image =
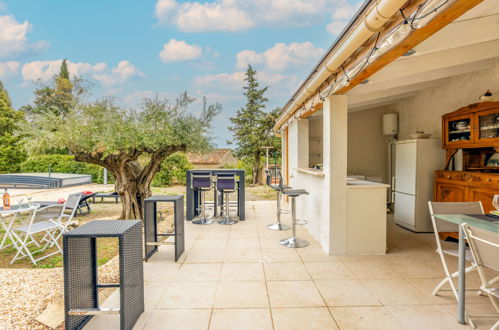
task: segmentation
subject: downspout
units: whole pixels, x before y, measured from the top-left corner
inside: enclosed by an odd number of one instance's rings
[[[321,69],[315,73],[290,105],[289,109],[293,110],[305,102],[332,73],[336,72],[345,61],[361,46],[375,33],[379,31],[383,26],[408,0],[378,0],[376,4],[372,6],[370,10],[363,19],[339,47]],[[287,121],[291,116],[289,113],[279,121],[279,125]]]

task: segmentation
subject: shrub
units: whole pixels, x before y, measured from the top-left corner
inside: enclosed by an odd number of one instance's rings
[[[21,163],[21,172],[48,172],[50,167],[50,171],[56,173],[64,173],[87,174],[92,176],[92,181],[95,183],[103,183],[103,168],[97,165],[79,162],[75,161],[72,155],[51,154],[49,155],[41,155],[33,156]],[[111,179],[107,182],[111,182],[112,178]]]
[[[171,155],[165,159],[161,166],[161,170],[158,172],[153,180],[152,185],[158,187],[171,185],[178,184],[186,184],[186,171],[192,168],[192,167],[184,153],[179,152]]]

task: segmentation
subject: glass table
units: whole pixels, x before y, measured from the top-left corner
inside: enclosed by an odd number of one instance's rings
[[[39,208],[41,206],[38,204],[31,203],[29,204],[12,205],[9,209],[5,209],[4,207],[0,207],[0,224],[5,231],[5,233],[0,243],[0,250],[5,248],[13,244],[13,243],[6,245],[7,241],[7,238],[9,238],[11,242],[14,242],[11,232],[13,226],[20,214],[27,212],[31,212]]]
[[[465,257],[466,245],[464,232],[461,224],[466,223],[473,227],[475,227],[499,234],[499,222],[497,218],[489,217],[485,215],[472,215],[457,214],[453,215],[435,215],[434,217],[444,221],[450,222],[459,225],[459,238],[458,273],[459,271],[458,280],[458,313],[457,318],[459,323],[466,324],[465,317],[465,267],[466,259]]]

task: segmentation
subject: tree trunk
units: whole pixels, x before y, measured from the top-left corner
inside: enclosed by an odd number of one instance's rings
[[[261,158],[259,154],[258,153],[255,157],[253,167],[253,184],[259,184],[260,182],[260,173],[261,169],[260,160]]]
[[[151,196],[151,191],[150,187],[155,174],[160,170],[162,161],[174,152],[181,151],[185,151],[185,145],[176,145],[174,146],[166,146],[153,152],[148,152],[151,156],[149,163],[142,168],[138,161],[138,157],[144,152],[133,150],[126,153],[113,154],[106,156],[99,152],[93,153],[75,153],[75,160],[99,165],[108,169],[115,179],[115,190],[119,195],[122,202],[122,212],[119,219],[143,219],[143,203],[144,199]]]

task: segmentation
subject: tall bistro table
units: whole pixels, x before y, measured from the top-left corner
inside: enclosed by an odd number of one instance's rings
[[[483,215],[470,215],[458,214],[456,215],[435,215],[435,218],[459,225],[459,237],[458,274],[458,308],[457,319],[459,323],[466,324],[465,315],[465,261],[466,263],[465,254],[466,248],[465,235],[461,224],[466,223],[473,227],[481,228],[481,229],[496,233],[499,233],[499,223],[497,219]]]
[[[145,262],[158,250],[158,245],[169,245],[173,243],[162,242],[158,240],[158,236],[168,237],[170,236],[174,236],[175,254],[175,261],[178,261],[185,248],[184,225],[184,200],[183,195],[155,195],[144,199],[144,244]],[[157,222],[157,203],[161,203],[164,202],[170,202],[174,204],[174,233],[158,233]]]
[[[198,194],[191,188],[191,178],[193,173],[202,173],[211,172],[212,177],[218,174],[235,174],[237,178],[236,177],[238,188],[237,197],[237,213],[240,220],[245,220],[245,171],[240,169],[208,169],[206,170],[188,170],[186,174],[186,216],[187,220],[191,220],[198,215],[197,207],[200,199]],[[217,216],[217,195],[216,188],[214,188],[214,216]]]
[[[104,314],[120,314],[120,330],[131,330],[140,316],[144,311],[144,281],[142,251],[142,220],[94,220],[63,234],[64,288],[65,330],[80,329],[95,315]],[[98,284],[97,254],[97,238],[104,237],[118,238],[119,247],[119,283],[114,284]],[[119,287],[120,293],[120,308],[100,308],[98,300],[98,288]]]

